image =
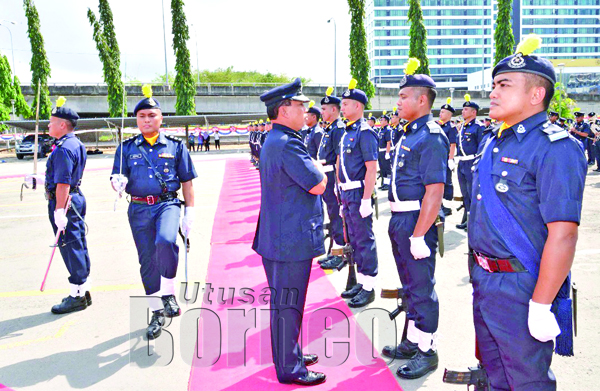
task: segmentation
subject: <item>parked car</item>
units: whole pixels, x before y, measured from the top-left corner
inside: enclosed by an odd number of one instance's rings
[[[21,159],[28,155],[34,156],[34,149],[35,135],[27,135],[16,147],[16,158]],[[38,157],[43,158],[52,150],[52,146],[54,142],[54,138],[46,134],[38,134]]]

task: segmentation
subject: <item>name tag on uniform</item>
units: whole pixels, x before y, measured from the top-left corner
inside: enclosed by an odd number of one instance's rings
[[[502,157],[501,160],[502,162],[512,164],[518,164],[518,160],[516,159],[509,158],[505,157]]]
[[[171,159],[175,157],[172,154],[168,153],[162,153],[157,157],[162,158],[171,158]]]
[[[400,146],[400,147],[405,150],[410,152],[411,150],[410,148],[403,145]]]
[[[128,157],[131,159],[141,159],[142,157],[142,155],[140,154],[133,154]]]

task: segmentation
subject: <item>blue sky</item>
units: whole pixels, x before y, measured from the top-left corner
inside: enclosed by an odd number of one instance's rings
[[[337,80],[339,86],[349,80],[348,38],[350,26],[347,1],[343,0],[307,0],[300,2],[288,0],[187,0],[185,5],[188,23],[195,25],[198,41],[199,69],[213,69],[231,66],[238,70],[253,70],[307,77],[314,82],[326,84],[333,82],[334,33],[332,23],[326,23],[329,18],[334,17],[337,25]],[[50,83],[103,83],[102,70],[86,14],[89,7],[97,14],[98,0],[36,0],[35,4],[40,15],[41,28],[52,71]],[[161,0],[110,0],[117,36],[121,52],[121,66],[128,76],[144,81],[149,81],[165,70]],[[25,85],[31,80],[29,65],[31,54],[25,15],[21,0],[0,0],[0,23],[8,25],[12,34],[17,75]],[[173,70],[175,60],[172,47],[170,0],[164,0],[167,37],[167,61],[169,69]],[[0,52],[7,56],[12,67],[10,36],[5,27],[0,26]],[[190,27],[188,46],[191,56],[192,68],[196,69],[196,45],[194,28]],[[6,22],[15,21],[15,25]]]

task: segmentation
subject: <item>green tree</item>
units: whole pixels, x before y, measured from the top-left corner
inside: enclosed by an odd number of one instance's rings
[[[31,117],[31,110],[24,97],[21,91],[19,79],[15,76],[13,77],[8,58],[0,53],[0,121],[10,120],[13,109],[13,99],[14,101],[14,110],[16,115],[26,118]],[[4,131],[8,129],[6,126],[0,125],[0,130]]]
[[[365,0],[348,0],[349,10],[351,17],[350,48],[350,69],[352,77],[357,80],[357,88],[363,90],[370,99],[375,95],[375,88],[369,78],[370,68],[370,62],[368,56],[366,34],[364,25],[365,13]],[[367,109],[370,109],[371,103],[369,102]]]
[[[176,63],[175,67],[176,73],[174,87],[177,97],[175,108],[177,115],[195,115],[195,94],[196,92],[194,79],[191,71],[190,54],[187,46],[187,42],[190,37],[184,9],[184,4],[183,0],[171,0],[172,19],[173,47],[176,58]]]
[[[555,90],[554,95],[549,108],[552,111],[556,111],[559,115],[559,117],[565,118],[569,118],[574,119],[573,113],[581,109],[577,106],[577,102],[571,98],[569,98],[565,88],[563,84],[558,81],[555,85]]]
[[[515,43],[511,22],[512,0],[498,0],[498,11],[494,35],[495,46],[496,50],[494,60],[494,65],[495,65],[504,58],[513,54]]]
[[[415,74],[423,74],[430,75],[429,67],[429,63],[427,55],[427,32],[424,24],[422,11],[420,3],[420,0],[409,0],[409,4],[408,19],[410,23],[409,35],[410,39],[409,44],[409,57],[416,58],[420,61],[420,67],[415,72]]]
[[[49,97],[48,80],[51,74],[50,65],[46,55],[43,37],[40,31],[39,15],[35,6],[32,0],[23,0],[24,7],[28,25],[28,34],[32,53],[32,57],[30,62],[30,66],[32,74],[31,84],[35,91],[37,91],[38,82],[40,86],[40,118],[49,118],[51,113],[52,105]],[[37,94],[34,94],[34,99],[32,105],[32,117],[35,116],[37,101]]]
[[[108,0],[99,0],[99,8],[100,20],[97,20],[95,14],[88,8],[87,16],[91,26],[93,27],[93,38],[96,44],[100,59],[103,65],[103,75],[108,88],[108,94],[107,99],[109,107],[109,115],[112,117],[119,117],[127,113],[124,83],[121,78],[120,61],[120,52],[116,37],[111,9]]]

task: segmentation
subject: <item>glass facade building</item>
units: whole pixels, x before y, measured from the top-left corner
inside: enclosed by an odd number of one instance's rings
[[[420,0],[427,34],[428,55],[431,75],[441,87],[445,86],[466,87],[468,74],[490,67],[493,63],[493,28],[497,14],[497,0]],[[512,24],[516,43],[524,36],[532,32],[541,35],[544,47],[537,52],[549,58],[569,60],[573,59],[596,58],[600,57],[600,0],[514,0]],[[378,84],[398,83],[402,76],[404,65],[408,57],[409,41],[408,0],[366,0],[366,26],[369,58],[371,63],[371,80]]]

